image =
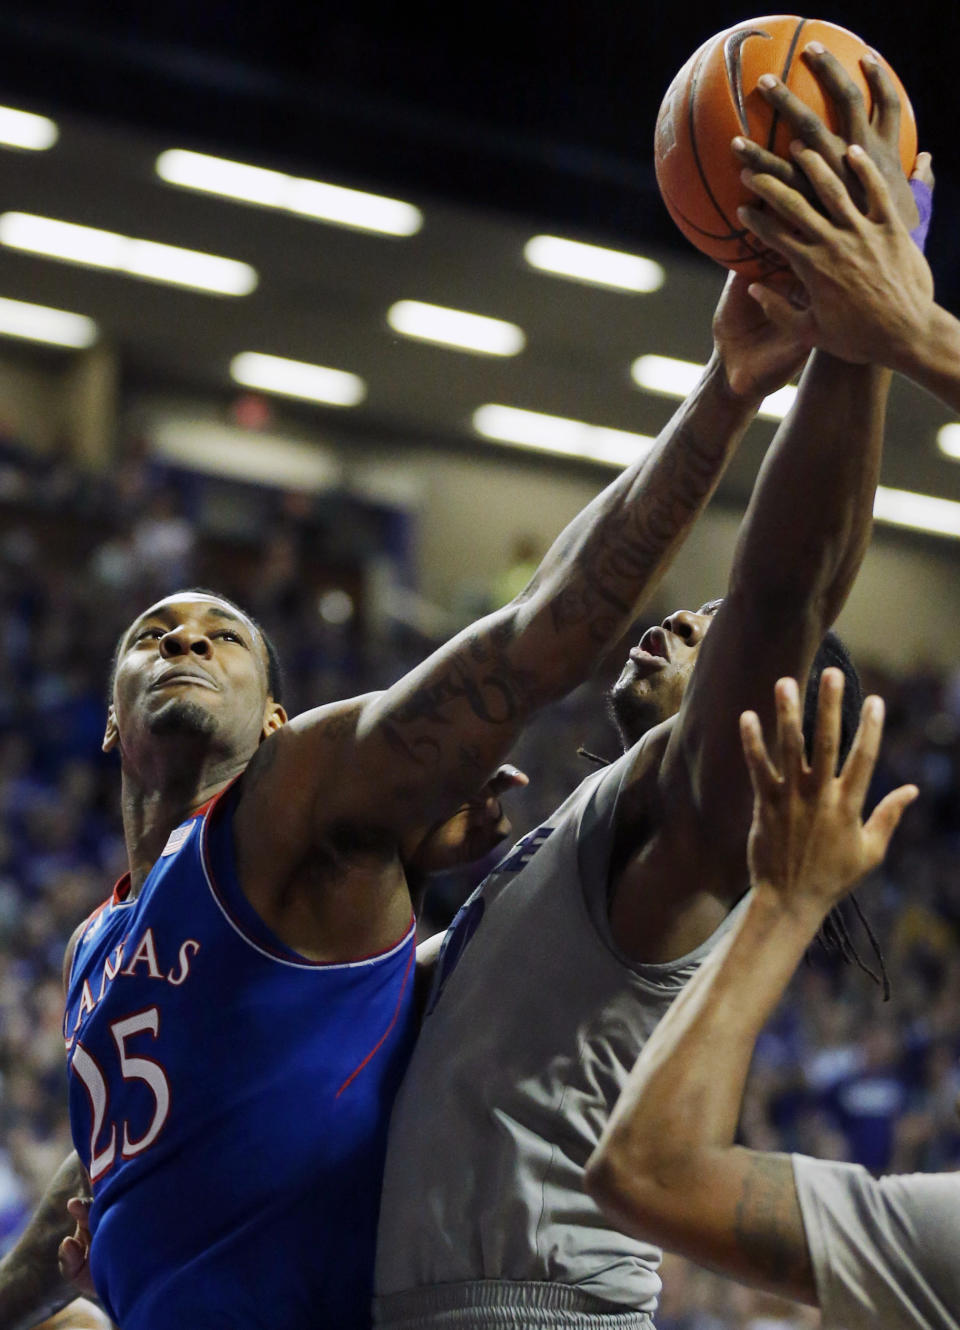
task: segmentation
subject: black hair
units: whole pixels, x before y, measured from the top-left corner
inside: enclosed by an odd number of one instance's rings
[[[244,617],[251,623],[263,642],[267,658],[267,679],[268,693],[274,702],[278,703],[282,702],[283,682],[283,673],[277,649],[269,636],[260,624],[245,610],[228,597],[215,590],[198,587],[191,587],[184,590],[183,595],[202,595],[214,597]],[[112,703],[113,687],[121,652],[129,627],[120,634],[112,654],[108,685],[108,701]]]
[[[849,752],[858,728],[864,696],[859,676],[848,650],[837,634],[829,629],[820,645],[811,668],[804,697],[802,728],[808,759],[811,755],[817,716],[820,678],[824,670],[831,667],[840,669],[845,677],[841,711],[841,730],[836,769],[841,768]],[[828,914],[818,934],[818,941],[825,951],[840,955],[844,962],[855,964],[881,986],[884,1002],[890,999],[890,985],[882,950],[868,920],[855,896],[852,892]],[[856,916],[865,932],[877,962],[879,974],[864,962],[849,934],[850,915]]]
[[[833,630],[828,630],[819,647],[810,670],[804,700],[802,726],[807,756],[811,757],[813,738],[816,726],[820,678],[824,670],[831,667],[840,669],[844,676],[844,685],[841,714],[841,731],[837,767],[839,771],[850,750],[859,722],[864,696],[859,674],[845,645]]]

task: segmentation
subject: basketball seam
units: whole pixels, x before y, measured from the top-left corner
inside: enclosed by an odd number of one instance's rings
[[[716,200],[702,166],[696,139],[695,107],[700,71],[706,57],[713,54],[715,43],[703,54],[692,72],[688,108],[688,128],[691,150],[701,183],[708,199],[720,218],[729,229],[729,238],[742,238],[742,243],[757,257],[761,257],[762,251],[756,249],[747,237],[749,232],[736,230],[729,218]],[[706,237],[710,234],[701,230]]]
[[[792,38],[780,77],[782,82],[786,83],[787,79],[802,29],[808,21],[805,17],[799,20]],[[775,110],[773,117],[766,147],[768,151],[773,152],[773,145],[779,123],[779,112]]]

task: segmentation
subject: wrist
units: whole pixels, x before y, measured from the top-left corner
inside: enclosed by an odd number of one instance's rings
[[[931,302],[929,316],[919,321],[912,334],[906,334],[900,338],[890,357],[891,368],[923,383],[924,377],[945,371],[954,372],[960,352],[960,322],[938,304]]]
[[[746,392],[735,391],[732,386],[725,362],[719,348],[715,345],[711,355],[705,367],[701,383],[703,391],[710,396],[712,402],[719,404],[728,411],[750,417],[754,415],[764,399],[765,394],[753,386]]]
[[[791,896],[786,896],[782,890],[767,879],[761,877],[754,884],[749,908],[759,927],[764,931],[777,933],[786,942],[788,938],[794,941],[801,954],[814,938],[832,907],[832,902],[794,892]]]

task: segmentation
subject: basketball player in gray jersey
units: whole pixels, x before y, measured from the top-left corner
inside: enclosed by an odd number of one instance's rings
[[[862,1167],[794,1155],[759,1153],[734,1145],[746,1077],[756,1040],[824,917],[861,877],[880,862],[903,810],[918,792],[914,785],[889,792],[864,824],[861,811],[879,748],[883,710],[879,697],[866,700],[856,741],[840,773],[836,775],[843,678],[833,669],[823,675],[816,739],[809,765],[803,757],[798,688],[791,678],[777,682],[776,761],[768,754],[756,716],[746,712],[741,721],[744,750],[755,787],[755,810],[749,845],[752,892],[735,928],[664,1019],[639,1059],[588,1172],[588,1186],[614,1220],[631,1233],[658,1241],[715,1270],[821,1308],[824,1330],[960,1330],[960,1173],[873,1177]]]
[[[633,648],[611,695],[625,754],[588,778],[550,820],[521,841],[465,905],[443,941],[420,1038],[394,1110],[381,1208],[375,1320],[393,1330],[551,1326],[648,1327],[659,1289],[657,1249],[620,1233],[584,1192],[584,1168],[641,1047],[686,981],[732,923],[747,884],[745,847],[753,800],[736,729],[740,712],[750,706],[770,720],[774,680],[785,674],[806,679],[825,634],[844,603],[868,543],[880,455],[887,372],[817,354],[806,369],[795,405],[765,458],[739,539],[725,599],[670,615]],[[869,123],[847,79],[821,58],[813,58],[855,139],[885,168],[910,225],[917,213],[896,159],[895,97],[875,67],[870,73],[886,111],[880,130]]]

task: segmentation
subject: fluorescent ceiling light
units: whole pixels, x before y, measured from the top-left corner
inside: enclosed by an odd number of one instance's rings
[[[650,450],[655,440],[647,436],[590,424],[581,421],[495,404],[485,404],[473,413],[473,427],[485,438],[522,447],[623,467],[631,464]]]
[[[103,230],[20,212],[10,212],[0,215],[0,242],[12,248],[83,265],[105,269],[151,280],[231,296],[244,296],[254,289],[258,280],[256,271],[245,263],[183,248],[142,240]]]
[[[630,373],[637,385],[646,391],[678,398],[686,398],[693,390],[699,381],[704,369],[703,365],[674,358],[656,355],[643,355],[633,362]],[[787,385],[765,398],[758,412],[761,417],[772,419],[781,419],[787,414],[796,397],[797,389],[792,385]]]
[[[940,451],[952,459],[960,460],[960,423],[951,423],[941,427],[937,435],[937,441]]]
[[[246,386],[291,397],[341,406],[355,406],[366,396],[366,385],[363,379],[349,372],[261,353],[243,352],[234,357],[230,366],[230,373],[234,380]]]
[[[92,345],[96,339],[98,331],[96,323],[89,317],[57,309],[10,299],[0,299],[0,334],[56,345],[74,348],[84,348]]]
[[[877,490],[873,512],[876,520],[941,535],[960,538],[960,503],[933,496],[880,486]]]
[[[665,281],[665,271],[661,265],[644,257],[548,235],[538,235],[531,238],[524,247],[524,256],[528,264],[536,269],[583,282],[635,292],[650,293],[659,289]]]
[[[317,492],[341,481],[341,467],[329,450],[298,440],[283,437],[268,431],[251,431],[200,418],[175,416],[160,420],[150,431],[155,454],[174,465],[202,473],[219,475],[276,488]]]
[[[516,355],[524,348],[526,341],[524,332],[513,323],[445,307],[411,300],[403,300],[392,305],[387,313],[387,321],[394,330],[404,335],[431,342],[489,355],[506,356]]]
[[[57,124],[47,117],[7,107],[0,106],[0,144],[36,151],[43,151],[52,147],[59,137],[59,130]]]
[[[410,236],[420,231],[424,216],[418,208],[404,201],[299,177],[187,150],[172,149],[159,154],[155,165],[158,175],[167,183],[356,229],[398,236]]]

